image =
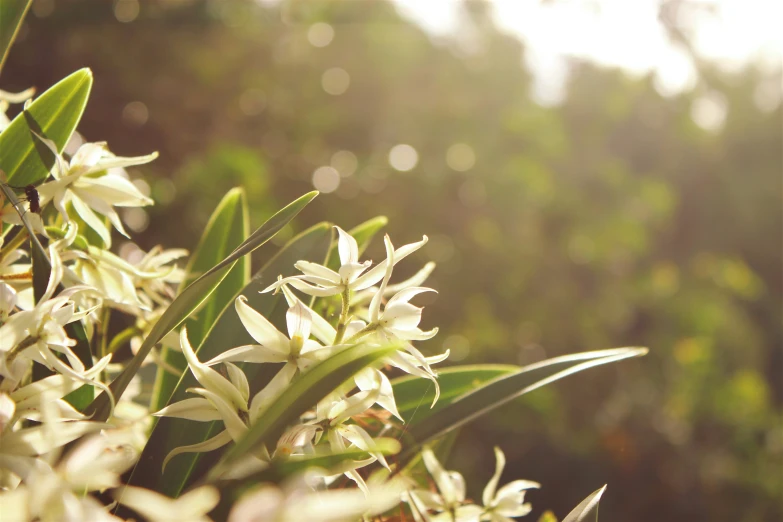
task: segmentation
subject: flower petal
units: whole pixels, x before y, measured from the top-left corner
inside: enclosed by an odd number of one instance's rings
[[[304,274],[304,275],[324,279],[334,284],[338,284],[341,282],[340,275],[336,272],[322,265],[307,261],[301,260],[296,262],[294,266]]]
[[[298,299],[287,285],[282,285],[281,287],[289,306],[294,306],[298,301],[309,312],[312,321],[311,330],[312,335],[322,343],[326,345],[331,344],[334,340],[336,336],[336,329],[325,319],[321,315],[316,313],[310,308],[305,305]],[[345,336],[349,337],[347,330]]]
[[[186,328],[183,327],[180,334],[180,339],[182,351],[192,372],[201,385],[208,389],[211,393],[215,393],[241,411],[248,411],[247,402],[242,396],[241,392],[228,380],[217,372],[199,361],[188,340]]]
[[[482,500],[484,506],[489,507],[494,500],[496,488],[506,463],[505,457],[502,451],[497,446],[494,449],[496,460],[496,467],[495,472],[486,486],[483,491]]]
[[[234,441],[238,441],[244,436],[247,431],[247,427],[237,413],[235,408],[221,396],[208,390],[201,388],[191,388],[187,391],[198,394],[207,399],[215,408],[219,413],[227,430]]]
[[[98,234],[107,248],[111,248],[111,237],[108,229],[103,222],[83,200],[78,197],[75,197],[71,199],[74,209],[84,222]]]
[[[355,239],[349,234],[339,227],[334,226],[338,233],[338,251],[341,263],[341,265],[346,265],[352,263],[358,263],[359,254],[358,245]]]
[[[250,419],[255,422],[272,401],[278,397],[291,381],[297,370],[297,365],[290,363],[286,363],[278,372],[266,386],[253,397],[250,408]]]
[[[245,345],[228,350],[215,357],[203,364],[210,366],[214,366],[217,364],[232,361],[255,363],[278,363],[285,362],[289,355],[281,353],[260,345]]]
[[[200,443],[178,447],[168,453],[163,462],[162,468],[165,472],[165,467],[172,458],[180,454],[187,453],[198,453],[211,451],[232,442],[232,438],[228,431],[224,430],[214,437]]]
[[[221,416],[217,410],[208,400],[201,398],[192,398],[177,402],[165,407],[152,415],[159,417],[171,417],[180,418],[197,421],[209,421],[220,420]]]
[[[384,238],[384,243],[387,255],[386,264],[386,268],[381,285],[378,291],[372,299],[369,308],[369,321],[371,324],[378,323],[380,316],[380,311],[381,301],[386,287],[391,276],[394,263],[395,255],[393,246],[387,233]]]
[[[132,207],[144,206],[153,204],[153,201],[148,197],[142,194],[135,185],[128,180],[116,175],[110,174],[96,178],[88,177],[83,177],[74,183],[74,187],[78,187],[81,190],[88,191],[92,196],[100,199],[109,205],[114,206],[134,206]]]
[[[235,299],[235,308],[244,326],[250,335],[261,345],[275,352],[287,355],[289,351],[289,339],[279,331],[262,315],[246,304],[247,298],[241,295]]]
[[[379,264],[357,279],[353,287],[356,291],[368,288],[382,279],[385,273],[387,260]],[[423,239],[419,242],[414,243],[402,246],[394,252],[394,265],[400,261],[426,244],[428,240],[427,236],[423,236]]]
[[[310,312],[298,300],[295,304],[289,308],[286,315],[287,327],[290,339],[294,340],[294,337],[300,337],[303,341],[309,339],[311,329],[312,321]]]

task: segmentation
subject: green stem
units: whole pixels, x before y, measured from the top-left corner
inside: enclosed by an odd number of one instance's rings
[[[7,352],[6,359],[6,364],[10,366],[17,354],[26,348],[31,346],[38,342],[38,337],[31,336],[26,338]]]
[[[6,244],[0,250],[0,262],[5,259],[7,255],[15,250],[24,243],[25,239],[27,238],[28,234],[26,229],[20,229],[18,233]]]
[[[368,335],[377,329],[379,325],[376,323],[370,324],[349,338],[346,342],[346,344],[350,344],[354,343],[364,337]]]
[[[123,330],[116,335],[109,344],[105,354],[116,352],[120,347],[131,340],[135,336],[140,334],[141,332],[136,326],[132,326]]]
[[[350,304],[350,290],[346,287],[341,295],[342,301],[342,308],[336,332],[336,335],[333,344],[337,345],[341,343],[345,333],[348,324]]]

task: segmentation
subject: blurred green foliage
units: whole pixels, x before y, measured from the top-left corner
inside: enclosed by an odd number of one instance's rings
[[[587,63],[573,63],[566,99],[556,107],[540,107],[531,100],[531,73],[521,66],[525,50],[519,41],[496,30],[480,2],[469,3],[472,48],[447,38],[435,41],[384,2],[287,2],[269,7],[257,2],[147,0],[133,23],[118,23],[110,2],[38,2],[7,65],[3,89],[44,88],[74,69],[88,65],[95,73],[94,93],[80,128],[87,137],[105,136],[117,154],[130,155],[159,150],[162,158],[145,171],[154,197],[165,204],[151,210],[150,228],[135,237],[141,245],[194,246],[212,208],[227,189],[240,183],[247,188],[254,227],[283,201],[309,190],[315,169],[330,165],[340,173],[338,190],[315,201],[297,221],[299,229],[328,218],[348,228],[379,213],[390,217],[390,232],[403,244],[426,232],[432,241],[419,259],[439,262],[430,284],[440,292],[425,312],[425,324],[442,327],[429,353],[446,346],[465,361],[527,363],[570,352],[624,345],[650,346],[649,357],[587,374],[540,391],[461,433],[450,466],[481,482],[492,474],[491,445],[501,445],[509,461],[508,475],[540,481],[545,488],[530,495],[537,518],[547,507],[562,515],[589,491],[609,482],[601,507],[606,519],[642,521],[780,521],[783,459],[782,297],[781,109],[761,111],[753,96],[764,77],[752,66],[729,76],[708,63],[699,63],[700,79],[695,91],[666,99],[657,92],[651,77],[634,78]],[[728,112],[723,128],[707,132],[690,119],[691,104],[709,92],[726,97]],[[389,167],[389,149],[404,142],[418,151],[418,164],[406,173]],[[342,95],[326,93],[323,73],[337,66],[347,72],[350,84]],[[307,38],[315,23],[328,23],[335,35],[325,47],[313,46]]]

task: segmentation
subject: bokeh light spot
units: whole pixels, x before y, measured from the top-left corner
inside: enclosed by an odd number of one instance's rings
[[[138,233],[142,232],[147,229],[149,222],[149,218],[148,213],[143,209],[138,207],[122,208],[122,215],[123,221],[131,231]]]
[[[714,91],[700,97],[693,101],[690,113],[693,120],[697,125],[707,131],[716,132],[722,128],[726,117],[728,108],[726,98],[720,93]]]
[[[448,337],[444,340],[443,346],[444,350],[450,350],[449,361],[461,361],[468,357],[470,350],[470,344],[468,339],[461,335],[456,334]]]
[[[332,26],[326,23],[320,22],[312,25],[308,31],[307,38],[311,45],[320,48],[328,46],[332,41],[334,37],[334,30]]]
[[[140,6],[138,0],[117,0],[114,7],[114,13],[115,17],[119,22],[126,23],[134,21],[139,16]]]
[[[156,202],[163,205],[171,202],[175,197],[177,192],[176,185],[173,181],[167,178],[156,180],[154,187],[155,197]]]
[[[349,151],[345,150],[341,150],[333,153],[331,160],[331,166],[337,170],[342,177],[349,177],[353,175],[357,169],[358,163],[356,155]]]
[[[316,190],[325,193],[330,193],[336,191],[340,184],[340,175],[337,170],[330,166],[322,166],[315,170],[312,178],[312,182]]]
[[[390,165],[395,169],[399,171],[410,171],[418,164],[418,153],[413,147],[407,144],[397,144],[390,151],[388,160]]]
[[[149,112],[147,107],[142,101],[134,101],[125,105],[122,112],[122,118],[125,123],[130,125],[139,127],[144,125],[149,120]]]
[[[462,143],[456,143],[449,148],[446,155],[446,159],[447,165],[455,171],[463,172],[472,168],[475,163],[475,154],[473,150],[469,145]]]
[[[52,14],[55,8],[55,0],[37,0],[32,3],[31,9],[34,15],[39,18],[44,18]]]
[[[340,95],[346,92],[350,84],[350,76],[347,71],[338,67],[328,69],[328,70],[323,73],[321,83],[325,92],[332,95]]]
[[[141,262],[144,256],[144,252],[134,243],[130,241],[125,241],[120,245],[119,249],[119,253],[120,257],[128,262],[133,265],[135,265]]]

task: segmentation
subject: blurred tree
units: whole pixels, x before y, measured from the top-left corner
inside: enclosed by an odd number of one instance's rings
[[[244,183],[255,206],[253,220],[257,224],[273,207],[313,186],[327,191],[298,221],[301,226],[326,218],[348,227],[380,213],[390,216],[393,235],[406,242],[423,229],[432,238],[425,256],[439,262],[431,284],[441,292],[424,321],[442,326],[436,341],[451,349],[455,359],[528,363],[557,354],[627,344],[651,346],[649,358],[584,375],[542,391],[463,431],[453,467],[488,479],[492,470],[491,455],[468,450],[501,444],[515,473],[544,483],[543,491],[530,494],[537,513],[549,507],[561,514],[601,483],[611,484],[601,510],[617,521],[774,521],[783,517],[780,501],[783,449],[781,355],[782,236],[781,108],[758,104],[758,91],[770,80],[752,66],[730,76],[703,62],[696,90],[670,98],[660,96],[651,77],[636,79],[586,63],[573,63],[566,99],[557,107],[541,107],[532,102],[522,43],[496,29],[483,2],[468,2],[457,35],[435,39],[399,17],[389,2],[289,1],[269,6],[252,1],[150,0],[138,3],[137,17],[120,24],[116,2],[36,1],[23,40],[10,56],[3,89],[43,88],[77,67],[90,66],[95,73],[95,91],[81,127],[86,136],[106,136],[115,151],[126,156],[160,149],[162,158],[147,170],[153,195],[171,204],[152,210],[154,227],[138,238],[144,249],[160,242],[175,246],[194,246],[209,209],[228,186]],[[724,100],[728,112],[721,128],[705,131],[690,116],[695,104],[710,96]]]

